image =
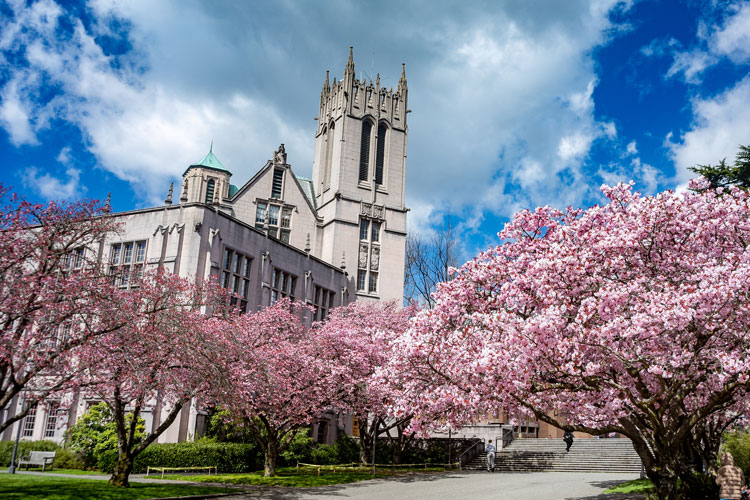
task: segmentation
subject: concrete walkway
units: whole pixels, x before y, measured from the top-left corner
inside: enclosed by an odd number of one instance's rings
[[[492,499],[513,500],[643,500],[643,495],[603,495],[602,491],[620,482],[639,478],[632,474],[574,473],[543,472],[539,473],[511,473],[457,472],[431,475],[419,475],[367,481],[336,486],[301,489],[278,488],[250,491],[241,495],[229,497],[233,500],[430,500],[488,500]]]
[[[292,488],[225,485],[220,486],[241,488],[242,492],[225,497],[234,500],[450,500],[496,499],[509,500],[643,500],[643,495],[602,495],[604,490],[620,482],[637,479],[638,475],[622,474],[555,472],[520,473],[454,472],[438,474],[419,474],[366,481],[334,486],[311,488]],[[131,475],[130,482],[169,483],[210,485],[203,483],[145,478],[143,474]],[[19,474],[28,474],[106,480],[110,476],[102,475],[75,475],[23,471]]]

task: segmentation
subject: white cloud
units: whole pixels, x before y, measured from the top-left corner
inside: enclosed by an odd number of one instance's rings
[[[64,165],[69,166],[71,165],[72,161],[71,153],[72,149],[70,146],[64,146],[60,151],[57,157],[56,156],[56,161]]]
[[[21,96],[18,87],[18,81],[12,78],[0,91],[0,125],[8,132],[11,142],[16,146],[27,144],[39,144],[33,129],[30,116],[31,112],[29,103],[24,100]]]
[[[636,142],[637,141],[631,141],[631,142],[627,144],[627,148],[626,151],[628,155],[634,155],[638,153]]]
[[[735,7],[735,14],[728,18],[722,28],[717,30],[710,39],[710,45],[714,53],[726,56],[736,63],[745,63],[750,61],[750,3],[745,2]]]
[[[448,211],[468,215],[476,228],[486,210],[506,217],[520,208],[538,205],[579,205],[588,191],[597,189],[580,169],[595,141],[615,139],[617,132],[614,122],[598,122],[594,115],[595,66],[593,49],[607,42],[616,30],[609,18],[609,12],[630,6],[621,2],[551,2],[543,9],[528,9],[523,2],[464,6],[460,9],[420,4],[398,5],[398,15],[384,16],[381,4],[317,3],[206,4],[198,2],[92,1],[87,5],[94,18],[85,25],[75,20],[71,37],[58,38],[53,28],[56,15],[66,15],[44,0],[35,16],[20,15],[0,33],[0,47],[22,50],[32,69],[27,76],[18,71],[20,103],[28,118],[16,120],[19,140],[31,141],[57,117],[78,126],[99,167],[131,182],[141,203],[162,202],[170,177],[179,176],[189,164],[202,157],[213,138],[217,155],[234,174],[233,181],[241,184],[260,167],[279,143],[284,142],[297,173],[310,175],[317,98],[327,64],[333,66],[332,76],[341,76],[348,46],[354,42],[357,75],[379,71],[385,85],[396,85],[402,61],[406,61],[410,88],[409,143],[407,202],[416,226],[430,224]],[[101,49],[97,36],[122,37],[114,27],[118,19],[126,21],[131,52],[119,55]],[[41,74],[64,93],[39,107],[30,98],[40,86],[29,74]]]
[[[688,168],[697,164],[715,164],[724,158],[732,162],[740,144],[747,144],[750,132],[750,76],[747,76],[732,88],[714,97],[692,99],[692,107],[694,122],[692,128],[681,136],[679,140],[673,142],[671,133],[664,142],[670,150],[677,168],[677,181],[684,182],[695,175]]]
[[[698,84],[702,82],[702,75],[705,70],[715,65],[725,57],[730,59],[734,64],[742,64],[750,61],[750,3],[744,2],[738,2],[725,8],[728,15],[723,18],[723,24],[708,26],[703,22],[699,24],[697,36],[704,48],[697,47],[684,51],[675,51],[673,62],[666,75],[667,79],[682,74],[687,83]]]
[[[39,194],[44,198],[57,200],[62,199],[68,200],[80,197],[86,190],[79,185],[81,171],[72,167],[65,170],[65,174],[68,180],[62,180],[48,173],[42,173],[35,167],[29,167],[24,172],[22,178],[23,185]]]

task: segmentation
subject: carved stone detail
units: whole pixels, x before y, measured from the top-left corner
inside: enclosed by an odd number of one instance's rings
[[[372,210],[372,206],[371,204],[362,202],[361,205],[361,209],[360,214],[363,216],[367,217],[371,216]]]
[[[379,269],[380,248],[377,246],[373,246],[371,251],[370,266],[370,270],[374,271],[378,271]]]
[[[384,219],[384,206],[373,205],[372,210],[372,216],[377,219],[381,219],[380,220]]]
[[[361,269],[367,269],[368,254],[369,246],[367,243],[360,243],[359,249],[358,266]]]

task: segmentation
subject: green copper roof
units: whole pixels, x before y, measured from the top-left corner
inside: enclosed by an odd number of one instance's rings
[[[239,189],[238,187],[232,184],[230,184],[229,189],[229,197],[231,197],[235,195]]]
[[[198,162],[189,166],[192,167],[198,167],[209,168],[229,173],[232,174],[223,165],[213,153],[212,150],[212,145],[211,143],[210,151]]]

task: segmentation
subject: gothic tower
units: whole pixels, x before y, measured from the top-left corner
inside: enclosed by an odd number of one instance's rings
[[[328,72],[322,88],[315,143],[313,178],[318,214],[323,220],[314,254],[336,265],[343,260],[359,299],[402,301],[406,234],[405,182],[407,147],[407,84],[404,65],[396,90],[381,88],[379,73],[374,82],[355,78],[353,55],[351,49],[342,80],[330,83]]]

